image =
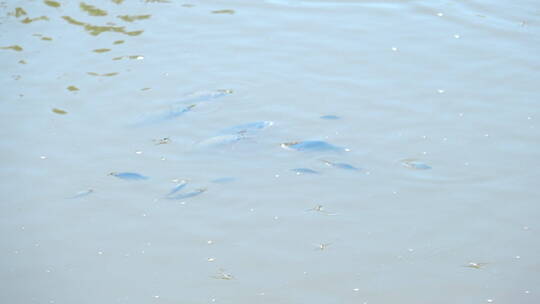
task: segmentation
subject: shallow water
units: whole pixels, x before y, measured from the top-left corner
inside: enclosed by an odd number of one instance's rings
[[[432,1],[292,0],[179,2],[178,1],[106,1],[18,1],[0,2],[1,160],[0,278],[2,303],[463,303],[539,303],[540,244],[538,240],[540,158],[538,69],[540,65],[540,10],[536,1]],[[140,126],[140,118],[156,113],[164,115],[184,104],[187,98],[219,90],[231,90],[229,95],[200,102],[178,117]],[[281,148],[282,142],[325,141],[351,151],[296,151]],[[250,122],[272,122],[272,126],[256,132],[220,135],[220,130],[238,130]],[[110,176],[110,172],[133,172],[149,179],[126,180]],[[184,180],[188,185],[174,194],[186,199],[167,199],[167,194]],[[349,164],[362,170],[340,170],[324,163]],[[294,168],[308,168],[320,174],[296,174]],[[340,119],[322,119],[329,114]]]

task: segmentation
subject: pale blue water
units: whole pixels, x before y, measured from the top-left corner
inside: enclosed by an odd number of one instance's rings
[[[0,135],[0,215],[0,299],[2,303],[272,303],[465,304],[488,303],[537,304],[540,300],[540,246],[538,242],[540,155],[538,78],[540,25],[538,1],[396,1],[343,0],[191,1],[85,1],[107,14],[96,17],[81,9],[80,2],[60,1],[58,8],[41,1],[0,1]]]

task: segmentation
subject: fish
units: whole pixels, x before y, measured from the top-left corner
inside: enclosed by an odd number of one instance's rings
[[[236,180],[234,177],[221,177],[223,178],[218,178],[211,181],[213,183],[219,183],[219,184],[223,183],[227,183],[232,182]]]
[[[200,148],[207,147],[223,147],[232,145],[238,142],[246,139],[249,138],[242,134],[229,134],[227,135],[221,135],[212,137],[202,141],[197,144]]]
[[[182,180],[165,196],[168,197],[169,197],[174,194],[186,187],[188,183],[186,180]]]
[[[152,124],[160,123],[176,119],[187,113],[191,112],[202,103],[226,96],[231,94],[234,92],[229,89],[220,90],[195,92],[187,95],[183,98],[173,103],[169,109],[156,113],[145,115],[133,126],[142,126]]]
[[[359,171],[361,170],[347,163],[337,163],[325,160],[321,160],[328,166],[346,170]]]
[[[84,197],[89,195],[93,193],[94,191],[93,189],[90,189],[86,190],[78,192],[73,196],[69,197],[69,199],[74,199]]]
[[[150,178],[146,176],[144,176],[138,173],[128,172],[119,172],[121,173],[116,172],[112,172],[108,174],[124,180],[134,180],[132,181],[146,180]]]
[[[402,165],[410,169],[421,170],[427,170],[432,169],[432,167],[418,160],[414,159],[405,159],[401,161],[401,163]]]
[[[218,134],[246,134],[255,133],[259,131],[263,130],[274,125],[274,122],[270,121],[255,121],[257,122],[252,122],[238,125],[224,129],[218,132]]]
[[[205,188],[200,188],[202,189],[197,189],[191,192],[185,193],[181,193],[175,196],[168,196],[167,198],[169,199],[176,200],[189,198],[197,196],[203,193],[208,190]]]
[[[291,169],[291,171],[295,172],[297,175],[306,174],[319,174],[319,172],[308,168],[293,168],[295,169]]]
[[[314,141],[308,140],[310,141],[289,142],[280,144],[282,148],[294,150],[298,151],[315,152],[333,151],[334,152],[345,151],[349,150],[342,147],[336,146],[324,141],[312,140]]]
[[[340,119],[340,117],[335,115],[325,115],[320,117],[321,119],[330,120],[336,120]]]

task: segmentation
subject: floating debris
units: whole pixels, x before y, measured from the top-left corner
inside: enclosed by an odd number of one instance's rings
[[[225,280],[230,280],[235,279],[233,278],[235,277],[230,274],[225,272],[225,270],[221,269],[219,269],[219,271],[218,275],[213,276],[213,278]]]
[[[86,12],[91,16],[106,16],[107,14],[107,12],[96,7],[85,3],[81,1],[80,6],[81,10],[85,11]]]
[[[216,10],[211,12],[214,14],[231,14],[231,15],[235,13],[235,11],[230,9],[224,9],[222,10]]]
[[[56,8],[60,7],[62,5],[58,2],[49,0],[45,0],[44,3],[49,6]]]
[[[181,5],[182,7],[191,8],[195,6],[196,5],[190,4],[183,4]]]
[[[93,189],[89,189],[87,190],[78,192],[73,196],[68,198],[70,199],[74,199],[84,197],[89,195],[95,192],[94,191]]]
[[[337,215],[337,213],[332,213],[325,211],[323,206],[321,205],[317,205],[305,211],[312,211],[321,213],[326,215],[331,216]]]
[[[96,36],[104,32],[116,32],[131,36],[137,36],[143,33],[143,30],[127,32],[124,27],[112,26],[98,26],[78,21],[71,17],[67,16],[62,16],[62,18],[71,24],[81,26],[92,35]]]
[[[320,117],[321,119],[330,120],[336,120],[340,119],[340,117],[335,115],[325,115]]]
[[[117,40],[113,42],[113,44],[118,45],[118,44],[122,44],[126,41],[122,40]]]
[[[141,174],[129,172],[122,172],[118,173],[116,172],[112,172],[108,174],[124,180],[145,180],[149,179],[149,177],[141,175]]]
[[[54,39],[51,37],[47,37],[45,36],[40,39],[42,40],[47,41],[51,41]]]
[[[21,46],[17,45],[11,45],[13,46],[0,47],[0,49],[5,50],[13,50],[19,52],[23,50],[23,48]]]
[[[401,161],[401,163],[402,165],[410,169],[421,170],[425,170],[432,169],[431,166],[428,165],[418,160],[414,159],[405,159]]]
[[[23,22],[21,23],[27,24],[31,23],[35,21],[43,20],[45,21],[49,21],[49,18],[45,16],[39,16],[41,17],[32,18],[28,18],[28,17],[20,21]]]
[[[98,49],[94,49],[93,52],[98,53],[103,53],[111,51],[111,49],[107,48],[102,48]]]
[[[324,151],[346,151],[348,150],[341,147],[335,146],[324,141],[300,141],[298,142],[290,142],[281,144],[282,148],[308,152],[315,151],[319,152]]]
[[[72,86],[68,86],[67,89],[67,90],[72,91],[79,91],[79,88],[75,87],[77,86],[70,85]]]
[[[137,20],[141,20],[148,19],[152,16],[150,15],[118,15],[120,16],[116,16],[124,21],[128,22],[132,22]]]
[[[167,144],[171,142],[171,139],[169,137],[165,137],[165,138],[158,139],[154,139],[153,142],[157,145]]]
[[[100,74],[93,72],[87,72],[88,75],[95,76],[102,76],[107,77],[114,76],[119,74],[118,72],[114,72],[108,73]]]
[[[463,266],[465,267],[477,269],[479,269],[488,264],[486,263],[482,263],[470,262],[466,265]]]
[[[53,108],[52,111],[53,112],[57,114],[64,115],[68,113],[68,112],[65,111],[57,108]]]
[[[291,169],[291,171],[295,172],[297,175],[308,174],[319,174],[319,172],[308,168],[293,168],[295,169]]]
[[[337,163],[325,160],[320,160],[323,162],[328,166],[337,168],[342,169],[356,171],[360,171],[360,169],[353,166],[349,164],[345,163]]]
[[[21,64],[26,64],[28,63],[24,60],[19,60],[18,63]]]
[[[128,59],[136,60],[140,60],[144,59],[144,56],[140,55],[131,55],[129,56],[125,56],[115,57],[111,59],[114,60],[121,60],[125,58]]]
[[[146,3],[170,3],[170,1],[166,0],[145,0]]]
[[[321,250],[322,251],[327,249],[329,245],[330,247],[331,243],[322,243],[318,245],[316,249],[319,250]]]

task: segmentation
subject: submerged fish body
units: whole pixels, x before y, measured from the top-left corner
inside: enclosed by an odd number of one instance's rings
[[[324,141],[318,141],[310,141],[290,142],[281,144],[282,148],[294,150],[299,151],[312,152],[320,152],[331,151],[335,152],[346,151],[346,148],[336,146],[331,144]]]
[[[232,182],[236,180],[234,177],[221,177],[223,178],[218,178],[211,181],[212,183],[216,183],[220,184]]]
[[[197,146],[201,148],[206,148],[211,147],[218,148],[231,147],[239,142],[247,140],[256,138],[256,134],[261,131],[273,125],[274,123],[270,121],[259,121],[237,125],[218,131],[216,136],[211,137],[206,139],[198,143]]]
[[[187,95],[180,100],[173,103],[169,109],[154,114],[150,114],[142,118],[135,126],[147,125],[152,124],[173,120],[177,118],[182,116],[187,113],[193,111],[199,104],[232,94],[232,90],[227,89],[225,90],[205,91],[195,92]]]
[[[168,197],[176,193],[181,190],[187,186],[188,182],[184,180],[182,180],[166,195]]]
[[[248,134],[255,133],[259,131],[261,131],[275,124],[271,121],[258,121],[256,122],[252,122],[238,125],[228,128],[224,129],[219,132],[219,134]]]
[[[180,102],[183,103],[199,103],[213,100],[214,99],[222,97],[229,95],[233,93],[233,91],[229,89],[217,89],[219,90],[207,91],[199,91],[191,93],[185,96]]]
[[[215,136],[205,140],[201,141],[198,145],[201,147],[223,147],[227,146],[232,145],[242,140],[249,138],[241,134],[228,134],[230,135],[225,135]]]
[[[340,119],[340,117],[335,115],[325,115],[320,117],[321,119],[330,120],[336,120]]]
[[[356,171],[360,171],[360,169],[356,167],[347,163],[338,163],[325,160],[321,160],[328,166],[346,170]]]
[[[201,189],[197,189],[193,191],[185,193],[181,193],[174,196],[167,196],[168,199],[176,200],[189,198],[197,196],[205,192],[208,189],[203,188]]]
[[[92,189],[87,189],[89,190],[81,191],[70,197],[68,198],[72,199],[75,199],[87,196],[93,193],[95,191]]]
[[[141,180],[146,180],[150,178],[146,176],[144,176],[138,173],[128,172],[119,172],[121,173],[115,172],[108,174],[124,180],[132,180],[136,181]]]
[[[410,169],[421,170],[427,170],[432,169],[431,166],[428,165],[418,160],[414,159],[406,159],[401,161],[401,164],[406,167]]]
[[[291,171],[295,172],[297,175],[306,174],[319,174],[319,172],[308,168],[293,168],[295,169],[291,169]]]

